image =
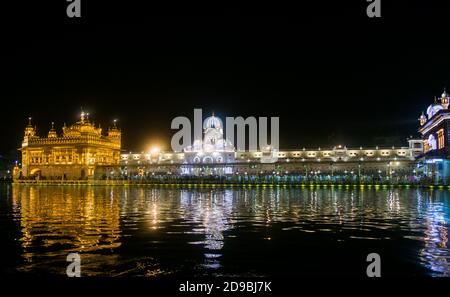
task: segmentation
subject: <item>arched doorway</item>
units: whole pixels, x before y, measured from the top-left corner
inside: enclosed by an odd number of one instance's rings
[[[208,164],[213,163],[213,158],[209,156],[207,156],[203,158],[203,163]]]
[[[36,179],[40,179],[41,177],[41,169],[37,168],[33,169],[32,169],[30,173],[30,176],[34,177]]]

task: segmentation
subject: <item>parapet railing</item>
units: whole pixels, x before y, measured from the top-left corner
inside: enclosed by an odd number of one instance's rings
[[[159,179],[132,178],[128,179],[95,179],[71,180],[23,179],[17,179],[12,182],[15,184],[41,185],[112,185],[122,185],[126,186],[131,185],[184,185],[188,186],[197,185],[203,186],[212,185],[235,186],[325,186],[415,186],[422,187],[447,186],[443,183],[437,183],[431,180],[410,180],[406,179],[388,180],[324,180],[305,179],[303,180],[262,180],[240,179],[199,178],[187,178]]]

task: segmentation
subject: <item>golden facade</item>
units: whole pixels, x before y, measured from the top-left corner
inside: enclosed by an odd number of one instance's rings
[[[41,137],[36,134],[36,127],[32,126],[30,117],[29,123],[25,129],[24,137],[21,148],[22,156],[22,168],[20,174],[21,178],[50,179],[90,179],[102,172],[109,166],[117,167],[120,163],[121,132],[117,127],[115,121],[113,126],[107,130],[106,136],[102,134],[102,129],[89,120],[88,115],[82,112],[79,120],[71,126],[64,125],[62,129],[62,135],[59,136],[52,123],[52,127],[48,133],[47,137]]]

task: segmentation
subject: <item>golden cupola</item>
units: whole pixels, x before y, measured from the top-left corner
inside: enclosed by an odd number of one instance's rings
[[[63,132],[63,136],[66,137],[79,137],[83,135],[101,136],[103,130],[99,127],[95,127],[94,123],[89,122],[89,114],[82,111],[80,116],[80,120],[76,122],[76,123],[69,127],[67,127],[64,123]]]
[[[48,138],[56,138],[57,136],[56,130],[55,130],[54,126],[54,122],[51,123],[51,128],[48,133]]]
[[[112,139],[110,140],[115,140],[120,142],[121,136],[121,132],[119,128],[117,126],[117,122],[116,118],[113,122],[113,126],[108,129],[108,138]]]
[[[27,119],[29,120],[28,124],[25,129],[24,136],[25,138],[29,137],[33,137],[36,136],[36,127],[33,127],[31,122],[32,118],[30,117]]]

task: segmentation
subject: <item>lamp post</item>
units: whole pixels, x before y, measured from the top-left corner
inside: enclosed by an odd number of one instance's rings
[[[386,170],[388,170],[388,174],[387,175],[390,181],[391,177],[391,162],[388,162],[388,166],[387,164],[388,169]]]
[[[155,157],[156,161],[158,161],[157,158],[158,157],[160,152],[160,148],[155,146],[156,147],[152,147],[150,151],[150,162],[153,163],[153,160]]]

